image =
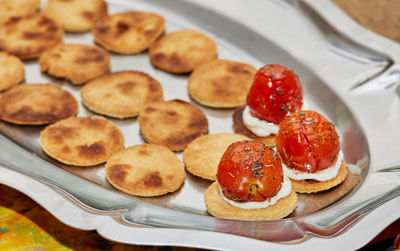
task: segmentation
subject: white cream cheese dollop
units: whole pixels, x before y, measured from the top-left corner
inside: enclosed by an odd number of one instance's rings
[[[253,133],[259,137],[265,137],[273,134],[277,134],[279,130],[279,126],[260,119],[251,115],[249,106],[246,106],[243,112],[243,122],[246,127]]]
[[[277,194],[273,197],[266,200],[267,201],[259,202],[239,202],[233,201],[227,198],[226,198],[219,185],[218,184],[220,194],[224,200],[225,201],[231,205],[239,208],[246,209],[255,209],[266,208],[266,207],[274,205],[279,199],[287,197],[291,192],[292,190],[291,182],[290,182],[289,178],[284,175],[284,179],[282,183],[281,187]]]
[[[243,112],[243,122],[244,124],[251,132],[259,137],[266,137],[273,134],[277,135],[279,131],[279,125],[265,121],[251,115],[249,106],[246,106]],[[302,110],[308,110],[309,106],[307,102],[303,100]]]
[[[332,166],[328,168],[318,172],[314,173],[309,173],[300,171],[295,169],[289,168],[287,166],[282,163],[283,170],[286,176],[287,175],[290,179],[297,180],[303,180],[310,179],[320,181],[326,181],[332,179],[336,177],[338,173],[343,159],[343,155],[342,151],[339,151],[336,163]]]

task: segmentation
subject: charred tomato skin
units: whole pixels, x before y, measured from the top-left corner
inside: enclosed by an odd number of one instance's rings
[[[303,104],[303,88],[297,75],[293,71],[286,67],[278,64],[270,64],[259,69],[255,76],[247,98],[247,104],[250,109],[250,113],[254,116],[258,118],[278,125],[284,118],[295,112],[300,111]]]
[[[261,202],[276,195],[280,189],[283,181],[283,172],[280,158],[278,154],[270,148],[266,146],[261,142],[254,141],[242,141],[231,144],[227,149],[220,160],[217,173],[217,181],[223,193],[228,199],[239,202],[250,202],[248,201]]]
[[[337,157],[340,150],[339,136],[338,135],[334,125],[319,113],[312,111],[302,111],[293,114],[281,122],[279,132],[276,141],[276,148],[281,157],[282,161],[287,167],[304,172],[314,173],[323,170],[332,166],[336,163]]]

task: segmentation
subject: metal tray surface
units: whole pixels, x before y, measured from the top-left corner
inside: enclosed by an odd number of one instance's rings
[[[258,68],[268,63],[278,63],[287,65],[299,75],[305,89],[306,98],[311,108],[324,114],[336,125],[341,138],[342,150],[350,170],[349,176],[344,183],[328,191],[309,195],[299,194],[296,210],[285,219],[277,221],[255,222],[224,220],[209,216],[203,201],[204,191],[212,183],[187,173],[183,186],[177,192],[154,198],[145,198],[126,195],[115,190],[105,179],[104,165],[89,167],[76,167],[64,165],[50,158],[40,149],[39,136],[43,126],[18,126],[0,121],[0,143],[2,150],[0,154],[0,163],[4,166],[46,184],[90,213],[110,215],[117,224],[134,228],[148,227],[152,230],[163,228],[205,230],[245,236],[266,241],[299,243],[304,242],[311,236],[332,237],[344,232],[353,223],[378,206],[400,194],[400,183],[396,180],[374,176],[369,141],[362,128],[368,125],[356,115],[362,112],[346,99],[349,91],[365,90],[373,79],[396,75],[396,57],[357,42],[338,31],[316,11],[316,7],[305,1],[256,1],[262,8],[256,9],[254,3],[246,7],[235,0],[236,7],[243,7],[243,13],[254,12],[253,21],[261,20],[267,24],[271,18],[284,14],[292,17],[282,24],[266,25],[261,30],[240,15],[234,15],[233,4],[221,11],[227,2],[223,1],[219,3],[186,1],[137,0],[133,1],[115,0],[108,1],[110,14],[128,10],[141,10],[155,12],[164,16],[167,21],[166,33],[185,28],[197,29],[214,38],[218,45],[218,57],[248,63]],[[209,121],[209,133],[232,132],[232,109],[211,109],[198,105],[188,96],[186,88],[188,75],[174,75],[156,69],[151,65],[147,52],[136,55],[120,55],[111,53],[111,72],[132,69],[148,73],[162,84],[164,92],[164,100],[181,99],[195,103],[205,112]],[[317,55],[329,52],[325,57],[335,63],[342,63],[343,67],[331,68],[331,74],[347,80],[335,86],[320,76],[325,70],[314,70],[316,63],[302,56],[302,51],[312,44]],[[26,62],[26,83],[50,82],[62,86],[80,100],[80,87],[71,85],[67,80],[57,79],[41,73],[37,61]],[[143,143],[137,119],[118,120],[108,118],[121,129],[125,137],[125,147]],[[63,42],[94,44],[91,33],[81,34],[67,34]],[[305,34],[300,33],[297,27],[290,27],[296,19],[303,20],[299,26],[311,32],[314,37],[304,44],[300,43]],[[213,248],[222,248],[222,246],[206,246],[182,241],[175,244]],[[94,114],[80,104],[78,117]],[[397,174],[398,169],[385,166],[379,173],[392,172]],[[257,16],[267,9],[273,17]],[[145,244],[166,244],[160,240],[143,242]],[[131,243],[141,243],[139,239],[132,238]],[[12,185],[12,182],[6,182],[0,177],[1,182]]]

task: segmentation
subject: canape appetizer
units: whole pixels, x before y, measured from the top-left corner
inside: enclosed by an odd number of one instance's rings
[[[276,152],[261,142],[257,141],[241,141],[232,144],[227,148],[220,161],[217,173],[217,181],[212,184],[205,192],[205,203],[210,214],[216,217],[232,219],[249,220],[269,220],[280,219],[290,214],[295,209],[297,197],[296,194],[292,189],[290,181],[283,173],[280,157]]]
[[[276,148],[281,157],[285,174],[291,179],[294,191],[302,193],[313,193],[329,189],[343,182],[347,175],[347,168],[340,147],[339,137],[334,125],[319,113],[312,111],[301,111],[293,114],[282,121],[280,125],[280,129],[277,137]]]
[[[268,145],[274,145],[276,136],[279,130],[279,124],[285,117],[295,112],[300,111],[303,105],[303,91],[302,86],[298,77],[293,71],[284,66],[276,64],[263,66],[256,74],[254,80],[247,97],[247,105],[236,110],[233,115],[234,125],[234,131],[245,135],[251,138],[257,139],[262,141]]]

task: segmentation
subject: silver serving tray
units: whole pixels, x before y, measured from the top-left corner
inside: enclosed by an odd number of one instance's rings
[[[400,175],[398,149],[400,116],[399,95],[400,68],[397,63],[400,58],[400,46],[376,35],[358,26],[328,1],[304,1],[254,0],[245,2],[240,0],[220,1],[204,0],[200,2],[185,0],[164,1],[160,0],[114,0],[109,2],[109,14],[130,9],[152,11],[163,15],[167,21],[167,32],[183,28],[191,28],[203,31],[217,41],[219,58],[243,61],[259,67],[267,63],[281,63],[295,70],[300,77],[305,88],[306,96],[312,108],[324,114],[336,124],[340,135],[345,159],[350,164],[350,175],[343,184],[327,192],[311,195],[300,195],[297,208],[288,218],[279,221],[251,222],[216,219],[208,215],[203,200],[203,193],[209,182],[187,174],[183,187],[174,193],[156,198],[140,198],[126,195],[115,191],[105,178],[103,165],[82,168],[63,165],[47,157],[41,150],[38,138],[43,127],[17,126],[0,122],[0,182],[13,187],[27,194],[65,223],[83,229],[95,229],[106,238],[116,241],[137,244],[189,246],[216,249],[272,248],[279,249],[290,248],[292,244],[299,248],[308,248],[335,243],[335,248],[355,249],[364,244],[391,222],[400,217]],[[164,86],[164,100],[178,98],[191,101],[186,90],[187,75],[173,75],[152,68],[146,53],[133,56],[111,55],[112,71],[131,69],[144,71],[156,78]],[[27,83],[40,82],[53,82],[72,92],[78,100],[80,87],[73,86],[66,81],[52,78],[40,72],[37,61],[26,62],[26,79]],[[209,119],[210,133],[232,132],[231,110],[218,110],[201,107]],[[111,120],[120,127],[125,137],[125,146],[143,143],[136,119]],[[94,43],[90,33],[77,35],[67,34],[64,42]],[[80,105],[79,116],[93,114]]]

